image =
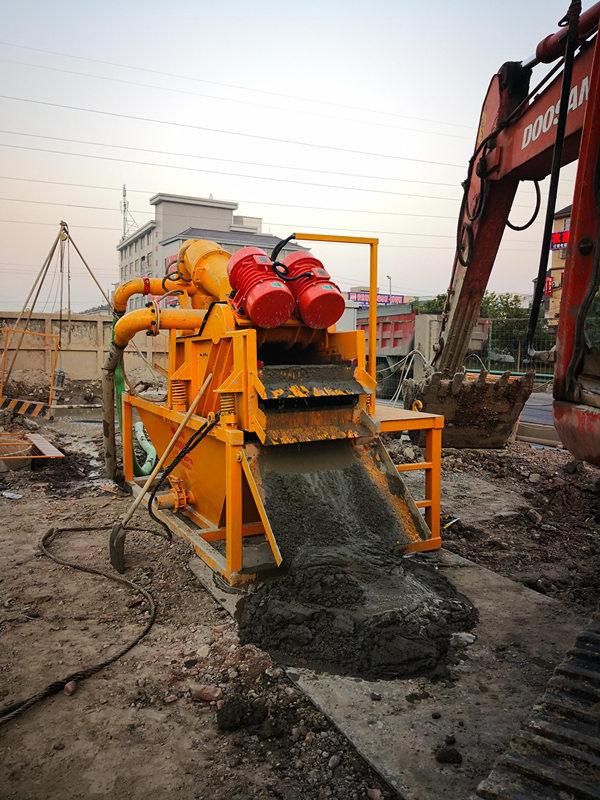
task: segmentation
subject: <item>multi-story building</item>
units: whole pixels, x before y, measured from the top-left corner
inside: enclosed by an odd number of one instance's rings
[[[548,326],[556,326],[558,322],[563,283],[564,263],[566,258],[571,216],[571,204],[555,213],[554,218],[553,232],[551,242],[551,261],[546,280],[545,294],[547,299],[545,306],[545,315]]]
[[[238,203],[204,198],[159,193],[150,198],[150,203],[155,209],[155,218],[122,239],[118,246],[120,283],[140,276],[163,277],[175,260],[181,243],[187,239],[206,239],[214,241],[232,254],[243,247],[255,246],[270,252],[280,240],[274,236],[262,233],[262,218],[234,215]],[[130,300],[129,310],[143,307],[148,298],[137,296]],[[289,253],[303,248],[295,244],[288,244],[280,255],[281,259]]]

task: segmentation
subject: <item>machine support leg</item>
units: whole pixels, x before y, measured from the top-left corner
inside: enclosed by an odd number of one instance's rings
[[[230,576],[240,572],[242,568],[242,545],[243,541],[242,530],[242,449],[238,446],[233,446],[227,443],[226,449],[226,563],[227,571]]]
[[[425,473],[425,498],[431,502],[425,512],[425,520],[431,532],[432,539],[438,539],[440,535],[440,504],[441,482],[441,452],[442,430],[438,428],[433,428],[426,431],[426,461],[432,465]]]

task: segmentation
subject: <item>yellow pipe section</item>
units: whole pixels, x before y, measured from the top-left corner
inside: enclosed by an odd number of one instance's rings
[[[190,294],[195,294],[197,291],[196,287],[189,285],[183,286],[176,281],[170,281],[171,286],[163,287],[163,278],[155,278],[145,279],[140,277],[131,280],[119,286],[115,291],[113,299],[113,306],[116,313],[121,314],[126,311],[128,301],[134,294],[143,294],[148,286],[149,290],[147,294],[156,296],[163,295],[167,292],[179,288],[183,288]]]
[[[232,255],[224,250],[215,242],[197,239],[184,242],[179,252],[177,266],[184,280],[191,281],[193,286],[218,300],[225,300],[231,291],[227,270],[227,265]]]
[[[225,300],[231,289],[227,273],[227,265],[231,255],[214,242],[206,240],[188,240],[180,247],[177,264],[178,270],[182,276],[184,283],[171,279],[169,275],[164,278],[135,278],[120,285],[115,291],[113,301],[114,311],[118,314],[125,313],[128,301],[133,295],[146,293],[150,295],[161,296],[170,291],[180,288],[192,295],[202,292],[218,300]],[[165,289],[163,281],[168,284]]]
[[[118,320],[114,329],[114,345],[123,350],[136,333],[146,330],[156,334],[160,329],[193,330],[199,328],[205,315],[205,311],[181,309],[158,309],[158,320],[157,317],[157,310],[155,306],[130,312]]]

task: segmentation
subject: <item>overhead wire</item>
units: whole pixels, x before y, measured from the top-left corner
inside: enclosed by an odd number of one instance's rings
[[[114,213],[117,209],[109,207],[89,206],[90,205],[35,200],[16,198],[0,197],[0,201],[28,203],[47,205],[95,210],[109,211]],[[335,225],[335,229],[339,231],[358,231],[372,233],[413,236],[426,236],[429,238],[455,238],[450,234],[446,235],[442,234],[417,233],[401,231],[381,230],[367,230],[359,227],[349,228],[341,228]],[[297,223],[292,223],[269,221],[264,221],[263,225],[274,225],[284,227],[297,227],[295,228],[310,227],[317,230],[322,229],[330,230],[331,226],[316,226],[312,225],[308,226]],[[140,210],[134,210],[135,213],[147,213]],[[534,243],[533,240],[523,240],[523,242]]]
[[[434,246],[406,244],[389,244],[380,242],[379,247],[414,249],[437,249],[448,250],[449,246]],[[55,227],[56,223],[42,222],[35,220],[8,220],[0,219],[0,223],[13,224],[22,224],[51,226]],[[71,224],[71,228],[91,229],[104,230],[121,231],[121,228],[112,228],[96,226],[90,226]],[[515,252],[523,249],[520,247],[516,249],[504,247],[504,251]],[[281,227],[289,227],[289,225],[278,223],[276,224]],[[360,231],[360,227],[347,230]],[[333,230],[332,226],[328,226],[325,230]],[[422,234],[423,238],[427,238],[428,234]],[[307,226],[317,229],[319,228],[315,226]],[[344,229],[335,228],[339,231]]]
[[[387,154],[318,143],[301,141],[244,132],[215,128],[170,120],[135,115],[90,108],[4,94],[0,94],[0,99],[16,102],[51,107],[97,115],[187,129],[251,139],[273,143],[292,145],[333,152],[347,153],[353,155],[365,155],[370,157],[383,158],[407,162],[464,169],[464,164],[460,164],[408,157],[395,154]]]
[[[316,104],[363,112],[379,114],[384,116],[408,119],[435,124],[444,124],[451,127],[464,128],[472,132],[472,126],[464,124],[419,117],[387,111],[340,103],[328,99],[323,101],[313,97],[306,97],[241,85],[214,81],[193,76],[162,71],[147,67],[142,67],[83,56],[28,46],[0,40],[0,45],[36,52],[115,67],[122,69],[131,69],[172,78],[187,80],[233,89]]]
[[[0,129],[0,133],[10,135],[64,142],[72,144],[78,144],[139,152],[198,159],[249,166],[254,166],[300,172],[308,172],[318,174],[333,175],[363,179],[382,180],[403,183],[412,183],[457,188],[457,182],[446,183],[435,181],[425,181],[417,179],[404,178],[329,170],[324,170],[311,167],[301,167],[289,165],[248,161],[195,154],[181,151],[170,151],[124,145],[61,137],[44,134],[36,134],[10,130]]]
[[[23,224],[56,227],[56,222],[44,222],[36,220],[14,220],[0,219],[0,223],[11,224]],[[71,224],[70,227],[80,229],[106,230],[109,231],[121,231],[121,228],[117,227],[94,226],[74,224]]]
[[[457,203],[457,197],[444,197],[361,187],[319,183],[308,181],[301,181],[289,178],[268,177],[261,175],[227,172],[202,168],[171,164],[159,164],[159,163],[91,154],[77,153],[70,151],[61,151],[48,148],[42,148],[4,143],[0,143],[0,147],[37,152],[42,152],[66,156],[139,165],[155,167],[188,172],[198,172],[204,174],[211,174],[280,183],[290,183],[298,185],[337,189],[395,196],[422,198],[428,200],[442,200]]]
[[[457,215],[422,214],[407,212],[397,212],[373,209],[347,208],[324,206],[305,205],[294,203],[280,203],[269,201],[242,198],[235,201],[239,204],[289,208],[299,208],[322,211],[328,211],[348,213],[375,214],[379,216],[402,216],[422,218],[444,219],[455,220]],[[101,186],[93,184],[82,184],[78,183],[28,178],[13,176],[0,175],[0,179],[71,187],[121,192],[122,186]],[[128,187],[126,192],[152,195],[156,194],[156,190],[145,190]],[[523,205],[513,204],[513,207],[526,207]]]
[[[280,106],[236,98],[231,98],[194,91],[177,86],[163,86],[109,76],[86,73],[48,65],[35,64],[6,58],[0,58],[0,62],[42,70],[46,72],[49,71],[106,81],[148,89],[199,97],[214,101],[244,105],[256,108],[264,108],[277,111],[279,115],[286,110],[293,114],[294,108],[285,109]],[[304,110],[303,114],[331,120],[336,120],[369,126],[381,127],[428,135],[467,140],[471,138],[470,136],[434,130],[428,130],[421,128],[411,128],[404,125],[396,125],[378,121],[367,115],[363,115],[359,118],[343,117],[310,110]],[[435,124],[449,124],[439,120]]]

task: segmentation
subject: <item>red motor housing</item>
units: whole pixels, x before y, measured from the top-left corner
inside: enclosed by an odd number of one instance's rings
[[[227,270],[231,286],[235,293],[232,303],[237,312],[245,314],[258,328],[275,328],[287,321],[294,311],[295,303],[294,297],[286,285],[273,271],[271,260],[262,249],[254,247],[245,247],[236,252],[228,262]]]
[[[307,326],[317,329],[328,328],[339,320],[345,309],[345,301],[339,289],[331,280],[329,274],[318,259],[302,251],[298,251],[286,256],[281,263],[285,265],[289,272],[287,277],[292,278],[307,273],[311,274],[288,283],[297,303],[297,312]]]

